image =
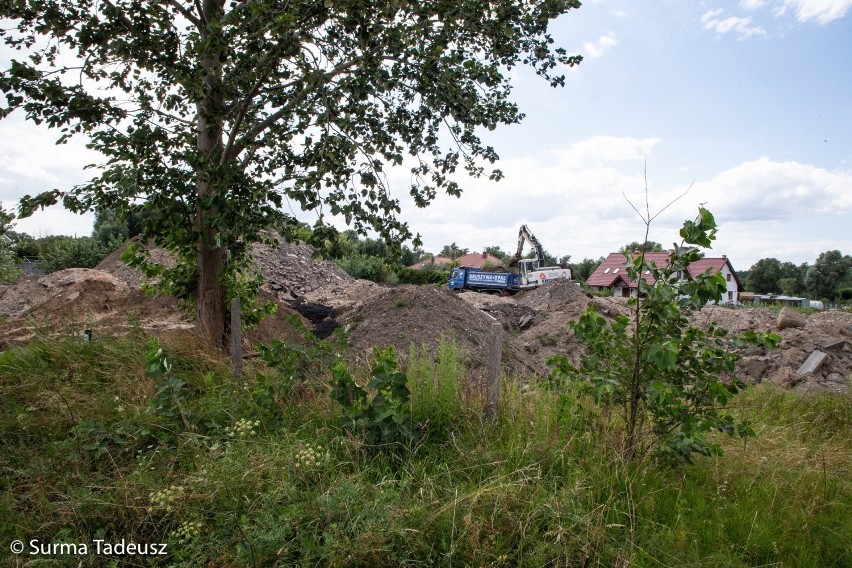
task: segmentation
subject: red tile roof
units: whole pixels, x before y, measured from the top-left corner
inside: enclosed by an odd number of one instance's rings
[[[611,287],[620,279],[624,281],[630,287],[637,287],[636,282],[630,281],[627,275],[626,260],[623,253],[619,252],[609,254],[587,280],[587,284],[594,286]],[[669,252],[658,253],[645,253],[645,258],[646,262],[653,263],[658,266],[662,266],[669,262],[670,254]],[[649,275],[642,274],[642,279],[653,285],[656,281]]]
[[[610,254],[592,274],[586,282],[591,286],[612,287],[620,279],[632,288],[638,287],[636,283],[628,279],[626,269],[626,260],[622,252]],[[736,280],[739,289],[743,289],[741,283],[727,257],[705,258],[690,264],[687,269],[688,274],[693,277],[704,273],[710,268],[712,275],[722,269],[727,263]],[[653,263],[660,268],[669,262],[671,252],[652,252],[644,254],[646,262]],[[652,276],[643,274],[641,278],[652,285],[656,282]]]
[[[727,257],[723,256],[724,257],[704,258],[689,265],[687,270],[692,277],[704,273],[709,269],[712,275],[722,270],[726,263],[733,276],[737,284],[738,290],[744,289],[738,276]]]

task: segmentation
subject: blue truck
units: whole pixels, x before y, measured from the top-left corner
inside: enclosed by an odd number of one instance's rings
[[[451,291],[457,291],[468,290],[503,295],[513,294],[520,290],[520,281],[517,275],[510,273],[484,271],[480,269],[471,267],[457,267],[452,270],[448,286]]]

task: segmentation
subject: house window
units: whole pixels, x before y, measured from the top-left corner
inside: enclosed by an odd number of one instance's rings
[[[650,270],[648,269],[647,268],[644,272],[645,275],[649,275],[650,274]]]
[[[604,273],[607,274],[610,272],[610,268],[605,268]]]
[[[618,272],[619,270],[619,268],[617,267],[612,270],[612,272],[613,274]]]
[[[733,293],[732,291],[728,291],[728,299],[729,301],[733,301]]]
[[[729,272],[726,276],[727,280],[727,282],[731,282],[732,275]]]

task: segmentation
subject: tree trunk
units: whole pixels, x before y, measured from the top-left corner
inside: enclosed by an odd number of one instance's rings
[[[206,342],[217,347],[224,346],[226,334],[226,321],[225,290],[219,278],[223,272],[225,260],[224,250],[221,246],[214,248],[215,238],[215,232],[207,227],[203,232],[199,242],[197,262],[198,277],[196,291],[196,312],[197,322],[196,327],[199,337]],[[204,212],[199,210],[199,217],[205,218]]]
[[[214,168],[223,152],[223,98],[221,81],[222,69],[218,51],[209,50],[200,57],[200,64],[204,70],[205,96],[197,105],[197,148],[205,160],[196,172],[198,200],[196,214],[196,229],[199,235],[197,262],[196,311],[197,320],[196,329],[200,338],[208,344],[224,348],[227,330],[227,313],[225,291],[221,281],[225,268],[225,249],[217,244],[217,233],[212,221],[218,214],[217,207],[203,208],[205,198],[221,190],[215,177]],[[208,22],[220,20],[224,0],[203,0],[203,20]],[[206,35],[207,29],[201,32]]]

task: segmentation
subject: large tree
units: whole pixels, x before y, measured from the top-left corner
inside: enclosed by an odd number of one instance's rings
[[[758,261],[749,270],[746,282],[747,289],[754,292],[767,294],[776,293],[780,293],[779,280],[783,277],[780,260],[773,258],[766,258]]]
[[[105,159],[96,178],[78,187],[56,189],[22,201],[22,215],[61,199],[72,211],[113,208],[123,214],[145,209],[144,238],[171,249],[179,261],[173,269],[160,268],[160,279],[170,291],[194,301],[200,335],[220,344],[226,331],[226,298],[251,290],[244,275],[250,246],[273,221],[285,198],[304,209],[343,216],[359,230],[371,228],[389,241],[412,237],[407,225],[395,217],[401,208],[384,183],[387,167],[413,160],[411,195],[418,207],[431,203],[439,189],[456,196],[461,189],[451,176],[461,165],[470,175],[500,179],[500,170],[486,171],[483,164],[497,160],[495,150],[481,141],[478,130],[520,121],[523,115],[511,99],[507,70],[524,63],[555,87],[565,82],[559,65],[575,65],[581,59],[555,47],[547,32],[548,22],[580,4],[577,0],[303,0],[7,0],[0,4],[5,44],[22,52],[0,75],[6,103],[2,116],[21,109],[29,120],[62,130],[60,140],[82,134]]]
[[[808,270],[806,280],[808,291],[813,299],[834,299],[838,289],[852,285],[852,256],[844,255],[838,250],[830,250],[820,254],[812,267]]]

